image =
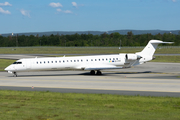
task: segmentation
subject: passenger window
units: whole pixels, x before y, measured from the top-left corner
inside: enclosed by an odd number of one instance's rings
[[[97,61],[97,59],[94,60]]]
[[[93,59],[90,60],[93,61]]]
[[[37,63],[38,65],[38,62]],[[14,63],[13,62],[13,64],[14,64]]]
[[[64,59],[63,62],[65,62]]]
[[[49,64],[49,61],[48,62]]]
[[[118,60],[118,58],[115,59]]]
[[[71,62],[73,61],[71,60],[70,60]]]
[[[100,62],[100,59],[99,60]]]
[[[56,63],[58,62],[56,61],[55,61]]]
[[[53,64],[53,61],[52,62]]]
[[[68,60],[67,61],[68,63]]]
[[[88,58],[86,61],[88,62]]]
[[[76,62],[76,60],[73,61]]]
[[[101,60],[104,61],[104,59]]]
[[[111,60],[111,58],[108,59]]]
[[[58,62],[61,63],[61,61]]]
[[[76,61],[79,62],[79,60]]]
[[[83,60],[80,61],[83,62]]]
[[[115,58],[112,59],[115,60]]]
[[[41,62],[40,63],[41,65]]]
[[[44,62],[45,64],[45,61]]]
[[[108,60],[106,57],[106,62]]]

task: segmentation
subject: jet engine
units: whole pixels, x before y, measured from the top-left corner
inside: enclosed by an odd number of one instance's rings
[[[142,58],[142,57],[136,54],[127,54],[125,56],[127,61],[128,60],[136,60]]]

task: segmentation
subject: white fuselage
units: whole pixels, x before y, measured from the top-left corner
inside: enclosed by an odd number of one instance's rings
[[[39,70],[47,70],[66,69],[74,69],[91,70],[99,70],[107,68],[111,69],[121,67],[125,65],[125,55],[127,54],[119,54],[117,55],[109,55],[91,56],[85,56],[67,57],[56,57],[40,58],[22,59],[19,60],[14,63],[16,64],[12,64],[6,68],[4,69],[10,72],[28,71]]]

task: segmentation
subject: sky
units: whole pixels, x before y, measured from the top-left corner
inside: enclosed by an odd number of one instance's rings
[[[136,30],[180,30],[180,0],[0,0],[0,34],[11,33],[43,32],[54,31],[103,31],[131,29]]]

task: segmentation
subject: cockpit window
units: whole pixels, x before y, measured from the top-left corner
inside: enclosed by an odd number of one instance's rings
[[[15,62],[12,64],[22,64],[22,62]]]

